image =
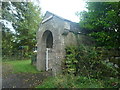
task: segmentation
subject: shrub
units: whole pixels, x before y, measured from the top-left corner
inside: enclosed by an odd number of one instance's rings
[[[98,78],[111,77],[118,77],[119,72],[117,71],[120,69],[115,68],[115,64],[112,62],[111,62],[108,60],[110,51],[105,49],[106,48],[97,47],[93,47],[81,45],[78,47],[73,46],[69,47],[66,47],[66,51],[65,66],[64,72],[73,74],[78,75],[82,75],[90,77]]]

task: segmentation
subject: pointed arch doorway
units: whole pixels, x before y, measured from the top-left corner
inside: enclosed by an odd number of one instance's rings
[[[50,30],[46,30],[43,34],[42,39],[42,47],[40,47],[44,50],[43,53],[44,53],[42,57],[43,57],[45,63],[44,64],[45,67],[44,68],[45,71],[49,71],[47,70],[52,69],[51,66],[52,68],[51,63],[52,63],[51,58],[52,51],[53,45],[53,36],[51,31]]]

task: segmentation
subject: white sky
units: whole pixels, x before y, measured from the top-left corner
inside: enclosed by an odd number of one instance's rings
[[[40,6],[42,10],[43,13],[46,13],[44,12],[49,11],[53,13],[66,19],[70,20],[74,22],[79,22],[79,17],[74,14],[78,11],[79,12],[83,10],[87,10],[85,8],[85,2],[82,0],[40,0]]]

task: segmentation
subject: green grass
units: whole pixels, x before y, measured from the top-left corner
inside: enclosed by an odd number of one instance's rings
[[[88,77],[80,76],[64,75],[59,75],[61,76],[51,77],[50,77],[45,80],[44,80],[42,84],[36,87],[37,88],[119,88],[120,84],[120,80],[119,82],[118,79],[114,78],[105,79],[99,80],[100,79],[91,78],[89,79]]]
[[[39,73],[39,71],[35,68],[36,67],[31,65],[31,60],[18,60],[14,61],[6,61],[2,63],[9,64],[12,66],[13,72],[14,73],[23,73],[21,72],[28,73]]]
[[[43,84],[36,87],[37,88],[103,88],[103,84],[99,81],[95,79],[89,79],[86,77],[78,76],[64,75],[60,75],[62,76],[52,77],[47,79],[42,83]]]

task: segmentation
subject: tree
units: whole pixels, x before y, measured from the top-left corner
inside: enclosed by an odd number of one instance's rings
[[[83,30],[84,31],[88,32],[89,35],[93,37],[94,37],[97,42],[98,45],[100,46],[104,46],[108,48],[119,48],[120,44],[119,42],[120,40],[120,2],[89,2],[88,1],[87,6],[88,11],[84,11],[80,13],[80,26]]]
[[[11,55],[12,53],[12,52],[14,45],[14,34],[10,29],[8,26],[9,26],[8,23],[9,22],[10,22],[14,21],[15,23],[15,20],[13,15],[11,14],[10,9],[10,3],[9,2],[5,2],[3,3],[2,4],[2,19],[1,17],[2,20],[0,22],[2,25],[2,55],[4,58],[4,55]]]
[[[25,49],[27,46],[27,52],[29,51],[31,53],[33,49],[36,44],[36,31],[38,30],[40,22],[42,18],[42,16],[40,12],[42,12],[39,10],[41,10],[39,6],[35,6],[33,3],[29,2],[2,2],[2,19],[11,22],[13,27],[14,27],[15,31],[15,32],[10,31],[10,28],[5,26],[4,22],[3,25],[3,33],[4,34],[10,33],[9,34],[9,35],[8,37],[8,35],[6,37],[3,35],[3,48],[4,50],[5,48],[6,47],[6,50],[2,52],[4,53],[8,50],[10,50],[6,46],[6,44],[7,46],[10,42],[14,44],[11,44],[11,45],[13,48],[12,47],[11,52],[16,51],[17,53],[17,51],[20,46],[24,46]],[[29,54],[24,52],[24,55]],[[6,27],[9,30],[5,30]],[[9,38],[9,42],[8,40],[7,38]],[[12,36],[10,38],[9,36]]]
[[[18,41],[19,39],[19,43],[17,44],[25,46],[27,46],[25,45],[29,46],[29,50],[32,50],[36,43],[36,31],[38,30],[41,19],[40,12],[40,8],[39,8],[35,6],[33,8],[33,4],[31,3],[21,3],[23,4],[17,3],[13,3],[13,5],[14,5],[18,8],[20,9],[17,9],[17,11],[19,14],[20,18],[21,17],[19,21],[17,22],[17,26],[18,26],[20,27],[16,28],[17,36]],[[20,14],[19,11],[20,12],[22,13],[20,17]],[[27,8],[22,8],[22,7],[26,7]]]

